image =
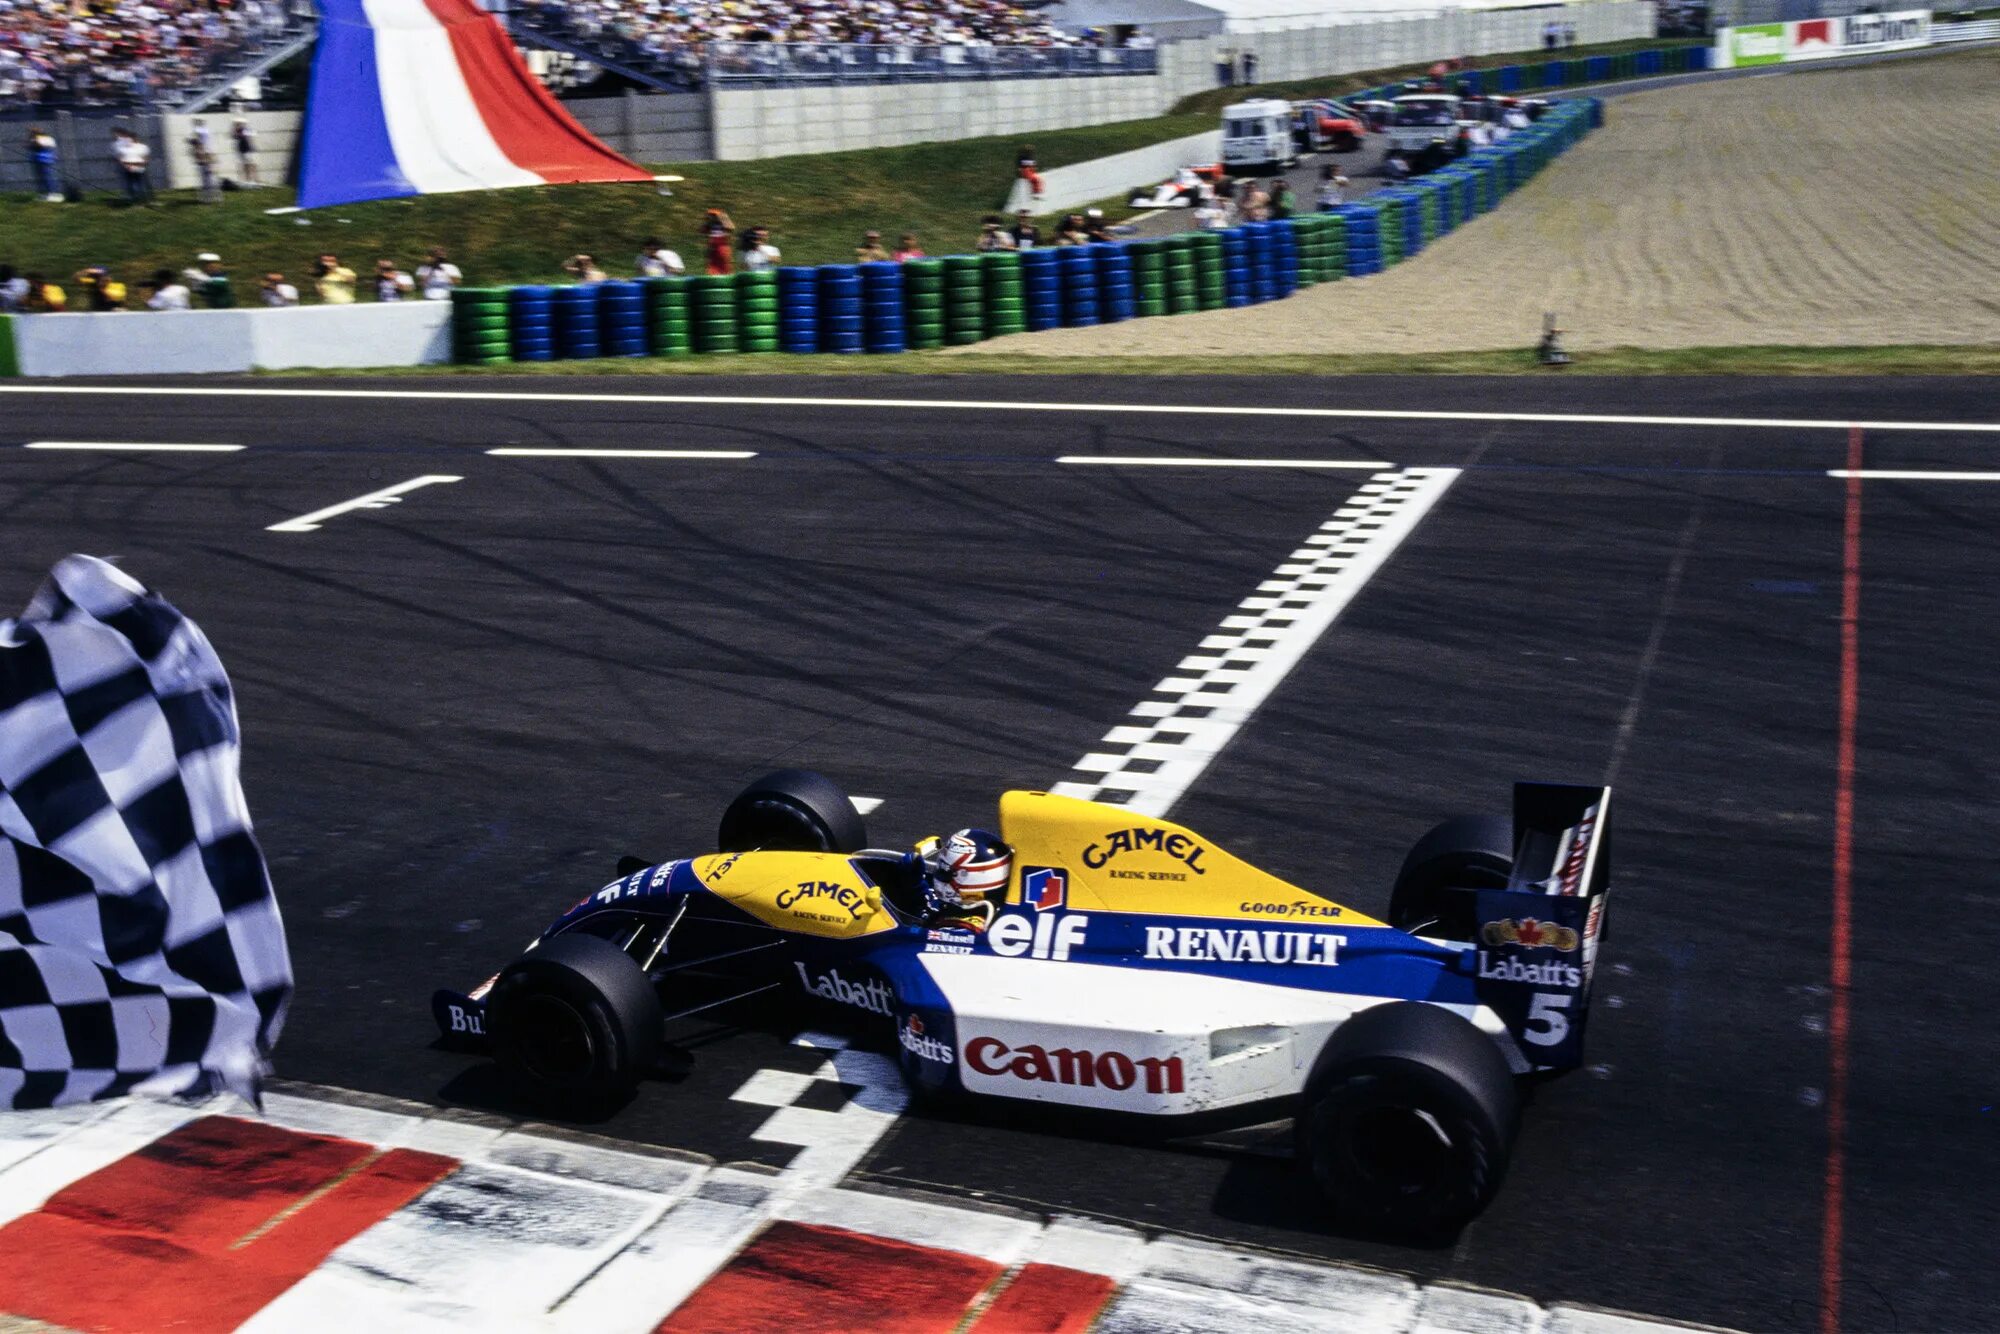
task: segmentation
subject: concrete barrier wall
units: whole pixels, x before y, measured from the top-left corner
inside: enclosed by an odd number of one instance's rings
[[[1123,75],[1071,78],[713,90],[713,154],[724,161],[904,145],[988,135],[1009,135],[1150,118],[1165,108],[1158,76]]]
[[[33,376],[241,372],[256,369],[337,368],[437,364],[450,361],[450,302],[410,302],[381,305],[211,311],[36,315],[11,320],[19,374]]]
[[[1009,210],[1031,207],[1039,214],[1073,210],[1094,201],[1165,180],[1181,167],[1216,162],[1220,156],[1222,135],[1217,129],[1046,172],[1044,176],[1044,193],[1040,200],[1032,200],[1027,183],[1018,181],[1008,203]]]
[[[710,139],[708,97],[701,93],[643,95],[632,89],[618,97],[569,100],[563,105],[585,127],[613,149],[638,162],[651,163],[708,160],[714,157]]]

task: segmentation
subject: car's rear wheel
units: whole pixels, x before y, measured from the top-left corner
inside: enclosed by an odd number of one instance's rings
[[[868,845],[865,821],[844,791],[824,775],[808,770],[784,770],[769,774],[746,787],[725,809],[717,836],[720,852],[767,851],[856,852]]]
[[[1435,827],[1413,845],[1399,872],[1392,890],[1387,920],[1397,928],[1440,939],[1471,942],[1477,928],[1475,896],[1457,891],[1507,887],[1513,868],[1513,825],[1509,818],[1460,815]]]
[[[609,941],[572,933],[547,940],[503,970],[487,998],[487,1028],[495,1059],[512,1086],[529,1101],[555,1111],[583,1115],[603,1110],[626,1096],[655,1062],[661,1041],[664,1012],[657,993],[638,963]]]
[[[1338,1029],[1316,1064],[1296,1126],[1297,1155],[1342,1222],[1369,1234],[1423,1242],[1449,1238],[1481,1212],[1495,1195],[1504,1174],[1518,1119],[1518,1100],[1508,1068],[1495,1042],[1460,1016],[1427,1003],[1395,1002],[1366,1009]]]

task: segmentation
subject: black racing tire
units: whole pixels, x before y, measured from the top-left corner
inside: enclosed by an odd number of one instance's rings
[[[1505,888],[1513,870],[1514,839],[1511,819],[1486,816],[1458,816],[1439,824],[1413,845],[1398,874],[1392,890],[1387,921],[1398,928],[1441,939],[1470,942],[1477,930],[1472,897],[1449,892],[1456,889]]]
[[[623,1100],[657,1061],[662,1039],[663,1009],[658,993],[638,963],[607,939],[570,933],[545,941],[502,970],[487,999],[487,1029],[494,1057],[510,1084],[529,1101],[554,1111],[580,1115],[597,1113]]]
[[[1495,1041],[1455,1013],[1421,1002],[1391,1002],[1364,1010],[1339,1027],[1316,1062],[1296,1124],[1296,1154],[1342,1224],[1369,1235],[1426,1243],[1449,1240],[1488,1205],[1502,1182],[1518,1122],[1519,1099],[1508,1066]]]
[[[725,853],[752,851],[858,852],[868,845],[865,821],[844,791],[826,776],[809,770],[784,770],[771,773],[747,786],[724,810],[718,833],[718,850]]]

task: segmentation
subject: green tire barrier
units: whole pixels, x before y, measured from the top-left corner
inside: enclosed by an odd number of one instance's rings
[[[1020,254],[1011,251],[990,252],[982,257],[983,291],[983,326],[985,338],[997,337],[1027,331]]]
[[[747,353],[766,353],[779,351],[780,328],[778,282],[775,270],[764,270],[736,274],[737,318],[740,350]]]
[[[691,280],[692,341],[694,350],[701,353],[734,353],[740,351],[740,332],[735,275],[703,275]]]
[[[660,277],[646,280],[649,348],[655,356],[683,358],[693,355],[690,308],[690,279],[683,277]]]
[[[0,314],[0,379],[20,376],[20,370],[13,332],[13,316]]]
[[[926,258],[907,262],[904,267],[905,333],[906,345],[913,350],[934,349],[944,345],[946,333],[945,316],[945,268],[943,260]]]
[[[1220,236],[1211,232],[1193,233],[1192,247],[1195,261],[1195,285],[1196,308],[1200,310],[1221,309],[1226,303],[1225,264]]]
[[[1166,259],[1167,247],[1165,239],[1138,240],[1129,244],[1133,262],[1133,281],[1138,316],[1149,317],[1167,314],[1169,309]]]
[[[452,291],[451,325],[454,361],[464,364],[497,364],[511,361],[509,303],[509,288],[460,287]]]
[[[944,298],[945,320],[944,340],[947,346],[963,346],[982,341],[985,336],[984,257],[976,254],[947,256],[944,260]]]

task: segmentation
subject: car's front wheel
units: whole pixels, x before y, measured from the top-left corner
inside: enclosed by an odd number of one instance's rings
[[[590,1115],[622,1100],[654,1065],[661,1042],[663,1011],[657,992],[638,963],[608,940],[570,933],[545,941],[502,970],[487,999],[487,1030],[496,1062],[517,1092],[535,1104],[560,1113]]]
[[[1518,1100],[1506,1062],[1493,1039],[1456,1014],[1428,1004],[1398,1001],[1365,1009],[1334,1032],[1309,1081],[1296,1127],[1297,1154],[1341,1221],[1366,1233],[1417,1241],[1447,1240],[1480,1213],[1494,1195],[1504,1174],[1518,1118]]]

